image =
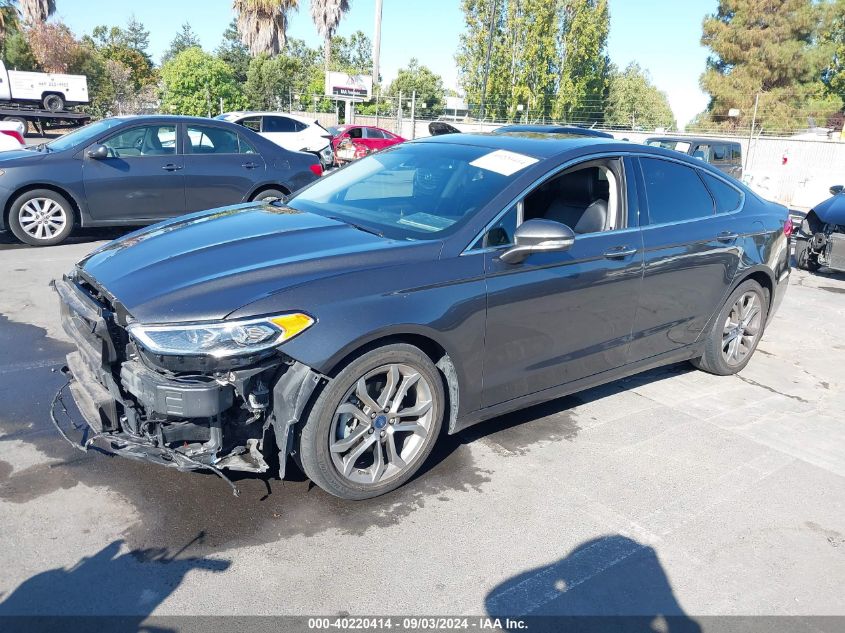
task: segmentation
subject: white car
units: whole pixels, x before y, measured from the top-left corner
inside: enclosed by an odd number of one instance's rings
[[[0,121],[0,151],[17,150],[25,147],[24,135],[25,131],[24,124],[19,121]]]
[[[315,120],[287,113],[271,112],[232,112],[222,114],[214,118],[242,125],[260,134],[283,148],[293,151],[302,151],[312,153],[318,156],[324,168],[333,164],[333,153],[330,141],[333,136]]]

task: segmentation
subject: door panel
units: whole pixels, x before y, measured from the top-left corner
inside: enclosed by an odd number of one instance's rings
[[[568,253],[536,253],[518,265],[505,264],[498,259],[499,252],[487,253],[488,312],[484,368],[484,407],[489,406],[598,373],[625,364],[637,304],[642,272],[642,253],[638,228],[578,236]],[[605,253],[623,245],[636,250],[634,254],[621,257],[605,257]]]
[[[242,202],[257,182],[264,180],[265,162],[258,153],[247,153],[250,148],[239,136],[230,130],[210,126],[187,125],[186,144],[189,150],[185,157],[185,167],[186,205],[188,213]]]
[[[138,223],[180,215],[185,212],[184,156],[179,153],[177,130],[177,125],[150,125],[125,128],[103,141],[109,151],[109,157],[97,160],[85,156],[83,160],[83,178],[88,208],[91,217],[97,221],[121,220]]]
[[[664,222],[642,228],[644,263],[645,267],[639,306],[634,325],[634,339],[631,345],[630,361],[636,361],[692,344],[699,338],[708,320],[721,304],[732,284],[740,261],[738,241],[729,237],[739,230],[737,215],[731,214],[688,218],[691,192],[697,190],[694,181],[685,184],[675,172],[666,172],[666,181],[678,187],[679,193],[673,198],[679,222]],[[640,189],[645,191],[650,213],[654,215],[655,203],[663,204],[669,196],[657,202],[648,192],[661,185],[658,176],[646,183],[648,176],[645,172],[638,174]],[[640,159],[644,166],[647,161],[666,162],[656,159]],[[695,169],[684,167],[695,173]]]

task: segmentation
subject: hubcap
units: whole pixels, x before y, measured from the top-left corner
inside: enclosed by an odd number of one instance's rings
[[[336,410],[329,445],[332,461],[339,474],[350,481],[361,484],[379,484],[396,477],[407,470],[420,454],[431,428],[433,416],[432,388],[426,379],[412,367],[401,364],[389,364],[378,368],[361,377],[348,392]]]
[[[19,212],[19,222],[21,227],[27,234],[36,239],[41,240],[51,239],[60,233],[67,225],[67,214],[64,208],[57,202],[49,198],[40,197],[31,199],[24,203]]]
[[[754,292],[750,291],[745,293],[736,301],[728,315],[723,328],[722,351],[724,360],[731,366],[741,364],[752,350],[761,330],[762,313],[759,296]]]

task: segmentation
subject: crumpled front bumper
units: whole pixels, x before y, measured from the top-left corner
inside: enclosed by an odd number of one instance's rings
[[[238,489],[220,472],[224,469],[261,473],[269,469],[261,451],[265,432],[273,426],[280,456],[280,477],[284,477],[285,460],[293,447],[293,427],[322,376],[296,361],[275,358],[260,366],[226,372],[232,383],[210,375],[169,375],[153,370],[137,358],[125,359],[119,348],[126,343],[115,334],[114,314],[87,295],[74,280],[66,278],[53,282],[60,299],[62,327],[78,348],[67,356],[66,374],[69,380],[52,401],[51,418],[62,436],[82,451],[94,448],[132,459],[146,461],[184,471],[210,470],[229,482],[236,494]],[[244,402],[248,399],[243,387],[259,375],[273,376],[272,395],[260,408],[245,412]],[[240,424],[251,424],[255,432],[244,436],[223,437],[226,417],[238,414]],[[79,424],[72,418],[63,398],[68,388],[85,424]],[[71,440],[59,420],[60,411],[75,429],[82,430],[82,442]],[[152,419],[155,430],[152,434],[143,427]]]

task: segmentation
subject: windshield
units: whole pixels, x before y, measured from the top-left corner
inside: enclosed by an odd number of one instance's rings
[[[292,208],[334,218],[369,229],[395,239],[439,239],[455,231],[515,179],[521,170],[538,161],[534,158],[511,152],[481,147],[435,143],[401,144],[395,149],[368,156],[329,176],[318,181],[291,199],[287,204]]]
[[[61,151],[72,148],[81,144],[86,144],[94,139],[104,132],[124,122],[119,119],[110,118],[101,120],[87,125],[79,129],[64,135],[46,144],[46,147],[53,151]]]
[[[690,142],[671,140],[662,140],[650,139],[646,141],[646,145],[674,150],[687,154],[691,146]]]
[[[340,128],[337,126],[331,126],[327,128],[327,130],[332,136],[336,136],[340,134]]]

